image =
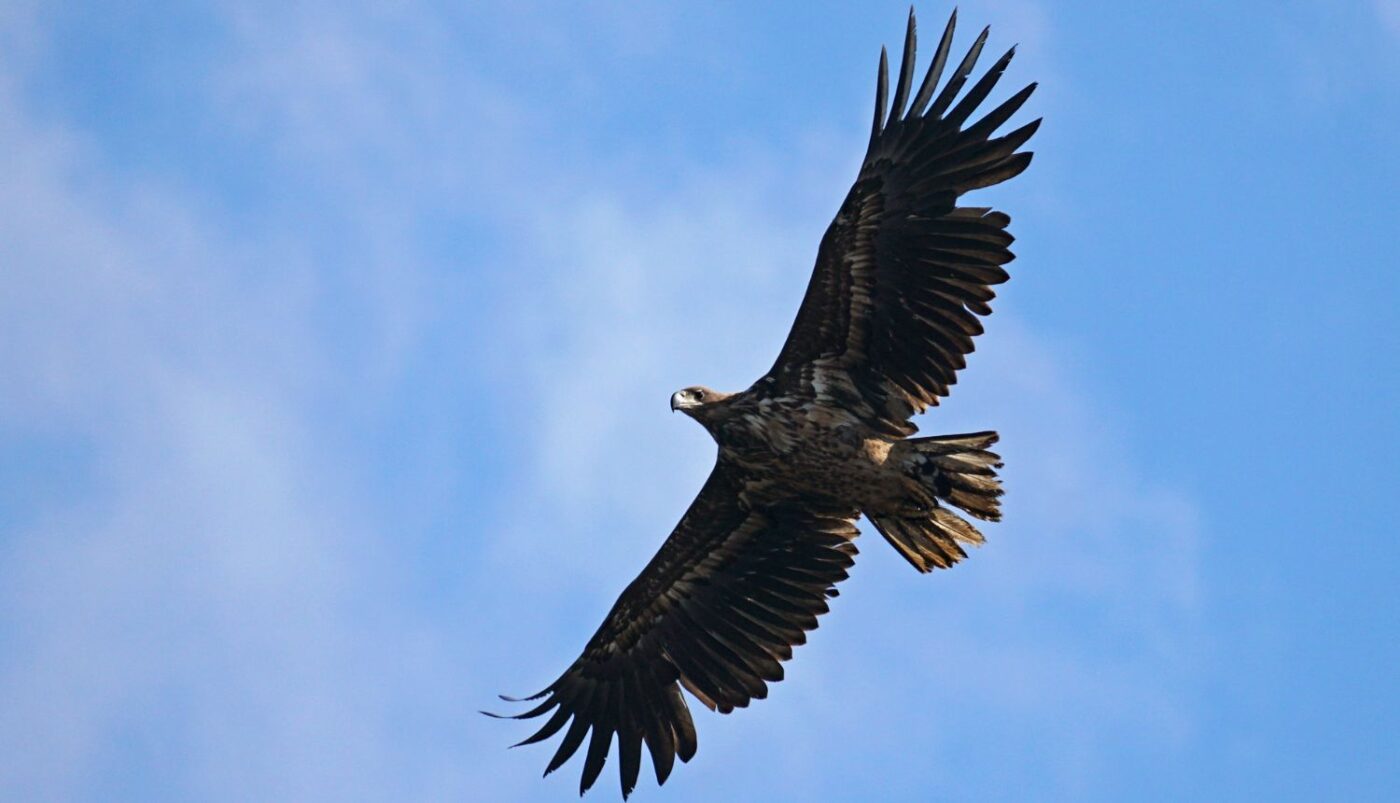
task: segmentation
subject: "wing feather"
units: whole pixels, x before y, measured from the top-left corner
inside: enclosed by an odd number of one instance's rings
[[[957,18],[957,12],[955,8],[950,16],[926,75],[916,96],[909,109],[909,117],[915,117],[922,116],[924,109],[940,79],[949,54]]]
[[[905,41],[897,83],[896,93],[891,105],[886,125],[894,122],[902,116],[904,107],[912,82],[916,44],[916,21],[912,6],[908,18]]]
[[[620,785],[625,799],[634,789],[640,770],[641,745],[646,745],[659,784],[666,781],[677,757],[686,762],[696,750],[694,725],[679,689],[684,688],[708,707],[726,714],[768,695],[768,685],[784,678],[782,666],[827,609],[832,586],[846,577],[853,560],[856,510],[790,502],[769,508],[747,509],[738,501],[747,481],[741,471],[721,462],[661,550],[620,597],[577,661],[557,680],[534,698],[543,701],[516,718],[549,716],[542,727],[520,744],[535,744],[564,730],[563,738],[545,773],[554,771],[587,744],[579,791],[590,789],[601,774],[616,736]]]
[[[986,42],[990,30],[989,26],[983,29],[959,65],[954,71],[945,87],[926,112],[927,117],[938,118],[947,108],[965,83],[976,63]]]
[[[878,139],[883,127],[882,124],[885,113],[888,82],[888,61],[886,51],[882,46],[878,71],[876,97],[871,137],[871,145]]]

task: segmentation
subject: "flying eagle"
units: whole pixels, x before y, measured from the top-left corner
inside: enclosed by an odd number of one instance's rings
[[[659,784],[666,782],[677,756],[686,762],[696,753],[696,732],[681,688],[707,707],[727,714],[767,695],[767,684],[783,679],[783,663],[818,622],[855,557],[856,522],[863,513],[898,552],[921,573],[950,566],[966,556],[963,545],[983,543],[983,535],[957,511],[988,522],[1000,519],[995,432],[916,438],[911,418],[946,396],[968,354],[1012,256],[1007,214],[982,207],[958,206],[961,194],[1012,179],[1027,167],[1033,154],[1019,151],[1038,128],[1039,119],[1000,136],[992,136],[1036,89],[1032,83],[969,125],[1013,57],[1013,47],[958,100],[987,38],[985,28],[939,90],[957,18],[949,19],[924,80],[913,94],[915,21],[911,10],[893,101],[887,112],[888,58],[881,51],[872,134],[860,172],[820,244],[814,272],[788,338],[771,370],[746,390],[727,394],[696,385],[673,394],[669,403],[704,426],[718,444],[718,460],[702,490],[656,555],[621,595],[578,659],[552,684],[527,700],[541,702],[514,718],[550,717],[521,745],[539,742],[568,727],[545,773],[556,770],[588,740],[579,794],[598,779],[616,734],[622,795],[635,789],[645,742]]]

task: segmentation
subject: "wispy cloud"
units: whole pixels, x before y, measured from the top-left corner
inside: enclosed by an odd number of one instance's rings
[[[8,62],[0,89],[0,145],[10,166],[0,194],[0,247],[7,255],[0,296],[0,389],[7,426],[57,444],[76,442],[92,464],[67,484],[72,497],[57,507],[27,511],[6,527],[0,614],[6,622],[0,693],[7,714],[0,735],[9,759],[0,768],[0,786],[9,797],[84,798],[109,795],[133,772],[171,797],[286,799],[419,796],[462,789],[457,781],[406,768],[434,762],[394,736],[394,724],[416,707],[404,690],[427,688],[450,698],[445,676],[421,684],[434,671],[432,653],[397,606],[381,607],[368,600],[396,598],[395,559],[364,521],[339,449],[317,406],[333,349],[319,338],[314,271],[278,242],[222,230],[187,210],[194,205],[157,183],[116,179],[83,132],[34,123],[15,87],[25,78]]]

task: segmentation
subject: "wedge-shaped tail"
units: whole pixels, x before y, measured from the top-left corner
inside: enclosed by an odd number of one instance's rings
[[[999,499],[1003,492],[995,471],[1002,466],[999,455],[987,449],[999,440],[995,431],[911,439],[897,443],[889,461],[900,470],[899,480],[905,497],[903,503],[890,510],[865,512],[880,533],[919,571],[927,572],[935,568],[946,568],[967,556],[963,544],[981,545],[985,539],[976,527],[950,508],[956,508],[980,520],[1000,521]]]

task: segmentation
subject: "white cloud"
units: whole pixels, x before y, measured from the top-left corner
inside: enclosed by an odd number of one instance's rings
[[[324,363],[333,350],[316,330],[315,277],[275,240],[244,230],[233,236],[195,217],[182,197],[151,182],[115,179],[80,132],[35,124],[15,88],[25,77],[6,62],[0,89],[0,148],[11,166],[0,190],[0,249],[7,257],[0,285],[0,401],[9,428],[84,446],[92,470],[71,479],[64,502],[6,524],[0,602],[6,637],[0,669],[0,743],[8,758],[0,767],[0,794],[13,799],[82,799],[112,792],[125,772],[140,773],[175,797],[203,799],[396,799],[462,793],[462,776],[441,772],[436,750],[395,736],[393,723],[427,708],[415,689],[450,707],[453,694],[421,626],[404,621],[396,600],[399,561],[367,527],[339,446],[328,434],[317,399],[330,388]]]

